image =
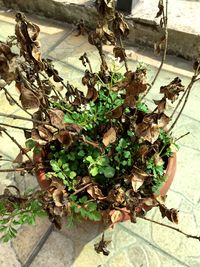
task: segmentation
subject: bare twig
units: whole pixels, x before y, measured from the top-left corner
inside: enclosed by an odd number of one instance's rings
[[[2,128],[1,129],[14,143],[19,147],[20,151],[22,151],[23,154],[27,156],[26,157],[30,160],[31,163],[32,161],[32,160],[29,155],[28,155],[24,149],[16,140],[16,139],[7,132],[6,129]]]
[[[0,112],[0,116],[4,117],[8,117],[9,118],[22,120],[35,122],[37,123],[50,125],[50,124],[49,122],[41,121],[37,120],[24,117],[16,115],[10,114],[8,114]]]
[[[145,217],[140,217],[140,218],[151,222],[157,224],[161,226],[166,227],[170,229],[174,230],[184,235],[188,238],[191,238],[196,239],[200,241],[200,236],[196,236],[194,235],[188,234],[177,228],[172,226],[161,223]]]
[[[73,194],[72,192],[72,195],[75,195],[79,193],[87,188],[92,185],[92,183],[88,183],[90,184],[87,184],[81,188],[76,190]]]
[[[119,40],[121,49],[123,54],[124,60],[126,71],[127,73],[128,71],[128,67],[126,55],[124,51],[125,51],[125,50],[122,40],[121,36],[119,36]]]
[[[185,100],[182,106],[182,107],[173,123],[168,131],[169,132],[173,129],[181,115],[187,102],[192,88],[195,82],[195,80],[197,76],[198,75],[193,75],[193,76],[186,90],[187,92],[185,98]]]
[[[23,127],[12,125],[7,124],[3,123],[0,123],[0,125],[7,127],[14,128],[22,130],[31,130],[31,129]]]
[[[8,91],[6,88],[1,88],[4,90],[5,94],[7,94],[17,106],[25,112],[32,117],[32,114],[22,107],[12,96]]]
[[[3,172],[19,172],[27,170],[31,170],[35,167],[28,167],[24,168],[20,168],[6,169],[0,169],[0,173]]]
[[[178,138],[175,139],[175,142],[188,135],[189,133],[190,135],[190,132],[186,132],[188,133],[184,134]]]
[[[166,61],[166,56],[168,44],[168,0],[166,0],[165,8],[165,12],[163,9],[163,16],[164,28],[165,40],[164,45],[164,49],[160,65],[154,78],[145,94],[142,96],[141,100],[143,100],[146,95],[147,95],[155,83],[158,77],[163,66],[165,59]]]

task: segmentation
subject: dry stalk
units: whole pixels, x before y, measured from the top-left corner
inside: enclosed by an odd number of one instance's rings
[[[164,45],[164,49],[160,65],[154,78],[145,94],[142,96],[141,100],[145,99],[144,98],[149,92],[155,83],[158,77],[163,66],[164,62],[166,59],[167,50],[168,44],[168,0],[166,0],[165,8],[165,12],[163,9],[163,16],[164,28],[165,40]]]

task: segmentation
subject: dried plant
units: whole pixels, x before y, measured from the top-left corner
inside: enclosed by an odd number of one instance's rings
[[[140,66],[135,70],[129,70],[123,41],[129,33],[129,28],[122,15],[115,10],[113,0],[97,0],[96,4],[99,15],[99,22],[95,31],[91,32],[86,29],[83,20],[78,25],[78,35],[87,33],[89,43],[97,48],[101,61],[99,71],[94,73],[89,58],[85,52],[79,59],[86,68],[82,81],[87,90],[86,94],[61,78],[51,60],[42,58],[38,39],[40,30],[38,26],[32,23],[21,13],[16,14],[15,36],[0,44],[0,88],[4,91],[6,98],[11,105],[18,105],[28,116],[22,116],[0,113],[0,116],[32,122],[32,127],[28,128],[0,123],[0,134],[8,136],[19,148],[19,153],[14,162],[16,167],[0,171],[17,171],[24,175],[44,170],[47,179],[45,189],[34,192],[21,194],[16,187],[6,188],[1,198],[0,207],[2,240],[6,241],[16,235],[15,225],[25,223],[33,223],[36,216],[46,213],[57,228],[61,229],[61,217],[66,216],[69,225],[82,219],[87,219],[97,221],[102,220],[110,226],[123,219],[124,214],[128,215],[131,221],[135,223],[138,217],[148,220],[145,216],[147,211],[153,207],[159,208],[163,218],[167,217],[172,223],[178,223],[178,211],[174,209],[168,209],[164,203],[165,196],[159,196],[160,189],[166,179],[165,172],[169,158],[175,153],[176,141],[171,132],[181,114],[186,103],[194,83],[199,79],[200,71],[199,58],[194,65],[194,74],[186,90],[178,76],[167,85],[161,86],[160,91],[162,95],[161,99],[154,101],[156,108],[151,112],[144,101],[144,97],[152,87],[161,69],[166,56],[168,35],[167,26],[167,8],[168,2],[159,1],[159,10],[156,17],[161,17],[160,24],[164,31],[164,35],[156,46],[157,52],[161,52],[163,43],[164,47],[162,61],[154,80],[150,83],[147,82],[146,69]],[[124,74],[109,69],[103,47],[104,43],[113,45],[114,56],[124,63],[126,70]],[[24,131],[27,140],[25,145],[18,143],[8,130],[10,126]],[[14,84],[19,94],[19,102],[14,99],[8,88],[9,84]],[[170,116],[166,115],[166,102],[178,103]],[[107,254],[104,239],[101,244],[96,246],[96,251]],[[14,46],[18,48],[18,54],[12,52]],[[179,105],[183,106],[177,114]],[[200,238],[185,234],[189,237]]]

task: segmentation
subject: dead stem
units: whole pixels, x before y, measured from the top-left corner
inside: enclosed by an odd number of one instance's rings
[[[140,217],[140,218],[151,222],[159,225],[165,227],[169,228],[178,232],[184,235],[188,238],[191,238],[196,239],[200,241],[200,236],[191,235],[186,233],[179,229],[175,227],[161,223],[145,217]]]
[[[126,55],[124,51],[125,51],[125,50],[122,40],[121,36],[119,36],[120,46],[123,54],[124,60],[126,71],[127,73],[128,71],[128,67]]]
[[[3,87],[2,89],[4,90],[5,94],[7,94],[17,106],[25,112],[32,117],[32,114],[30,113],[19,104],[12,96],[8,91],[7,89]]]
[[[90,184],[87,184],[81,188],[76,190],[73,194],[72,192],[72,195],[75,195],[79,193],[87,188],[91,185],[92,185],[92,183],[88,183]]]
[[[191,80],[186,90],[187,91],[184,102],[181,109],[178,114],[176,118],[168,131],[168,132],[172,131],[172,130],[178,121],[185,107],[185,106],[187,103],[190,93],[194,83],[195,83],[195,78],[196,80],[197,75],[194,75]],[[172,117],[171,118],[172,120]]]
[[[175,143],[176,142],[182,138],[188,135],[189,133],[190,135],[190,132],[186,132],[188,133],[182,135],[178,138],[175,139]]]
[[[20,168],[6,169],[0,169],[0,173],[3,172],[19,172],[27,170],[31,170],[35,167],[28,167],[30,168],[27,167],[25,168]]]
[[[37,123],[50,125],[50,123],[48,122],[36,120],[20,116],[16,115],[8,114],[0,112],[0,116],[4,117],[8,117],[9,118],[22,120],[35,122]]]
[[[13,142],[17,145],[22,153],[22,154],[26,155],[26,156],[30,161],[31,163],[32,161],[32,160],[29,155],[25,152],[24,148],[17,142],[15,138],[10,135],[6,130],[7,129],[1,129]]]
[[[163,66],[165,59],[166,61],[166,56],[168,44],[168,27],[167,29],[168,25],[168,0],[166,0],[166,5],[165,12],[163,9],[163,16],[164,28],[165,38],[164,49],[160,65],[154,78],[146,92],[142,97],[141,100],[145,99],[144,98],[149,92],[155,83],[158,77]]]
[[[14,128],[22,130],[28,130],[26,131],[30,130],[31,132],[31,129],[26,128],[18,126],[11,125],[3,123],[0,123],[0,125],[12,128]]]

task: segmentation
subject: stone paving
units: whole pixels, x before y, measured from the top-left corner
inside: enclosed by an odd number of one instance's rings
[[[0,267],[23,267],[27,266],[36,267],[51,267],[55,266],[62,267],[168,267],[200,267],[200,242],[189,239],[169,229],[164,229],[138,218],[138,224],[127,222],[118,224],[112,229],[105,230],[105,240],[112,240],[108,247],[110,255],[106,257],[96,253],[93,245],[100,240],[103,229],[101,225],[88,222],[72,229],[63,228],[60,232],[53,229],[48,220],[38,220],[36,226],[25,226],[21,227],[18,237],[9,244],[0,244]],[[168,194],[167,203],[168,207],[174,207],[180,209],[180,218],[179,229],[195,235],[200,235],[200,198],[199,189],[200,183],[198,182],[200,167],[199,163],[200,155],[200,145],[199,132],[200,122],[199,107],[200,103],[199,88],[200,84],[196,83],[186,109],[173,134],[179,137],[190,130],[191,134],[180,140],[180,150],[178,154],[178,163],[176,177]],[[78,59],[83,52],[87,51],[95,70],[98,64],[98,57],[94,47],[89,45],[85,37],[75,37],[76,33],[71,25],[58,23],[53,21],[36,17],[31,17],[32,20],[41,26],[41,39],[43,55],[55,60],[55,65],[63,77],[81,88],[80,78],[84,70]],[[155,98],[161,84],[167,84],[172,78],[179,76],[183,79],[183,83],[187,85],[192,74],[191,63],[175,57],[169,56],[163,70],[147,100]],[[129,57],[129,64],[132,69],[140,62],[145,63],[149,71],[148,76],[151,80],[159,64],[159,58],[147,49],[138,47],[129,47],[127,53]],[[0,187],[1,192],[5,185],[14,183],[22,189],[28,186],[36,187],[35,178],[31,176],[27,177],[25,181],[15,174],[0,174]],[[4,40],[7,35],[13,34],[14,26],[14,14],[1,12],[0,17],[0,39]],[[18,154],[15,145],[5,146],[7,141],[4,136],[0,141],[0,153],[12,159]],[[21,114],[17,108],[4,105],[2,93],[0,91],[0,101],[1,111],[17,114]],[[149,218],[161,220],[159,212],[153,210],[148,213]],[[22,140],[23,136],[19,131],[15,130],[16,139]],[[111,51],[109,47],[105,47],[107,52]],[[0,167],[5,168],[6,163]],[[13,90],[13,96],[17,96]]]

